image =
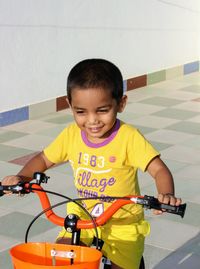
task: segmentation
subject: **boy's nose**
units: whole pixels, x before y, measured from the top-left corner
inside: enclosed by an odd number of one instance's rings
[[[88,122],[90,125],[94,124],[98,122],[98,118],[96,114],[89,114],[88,117]]]

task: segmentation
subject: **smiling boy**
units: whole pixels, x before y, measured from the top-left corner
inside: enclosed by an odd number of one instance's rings
[[[112,63],[103,59],[87,59],[74,66],[69,74],[67,84],[67,99],[74,116],[75,122],[66,127],[51,144],[24,166],[17,176],[8,176],[2,181],[3,185],[15,184],[22,179],[29,180],[35,171],[43,172],[55,164],[70,161],[74,174],[74,183],[80,197],[108,197],[107,201],[103,199],[98,200],[86,200],[82,205],[95,217],[101,215],[110,204],[110,197],[115,196],[140,195],[137,173],[138,169],[149,173],[155,181],[158,193],[158,199],[162,202],[173,205],[179,205],[182,201],[174,196],[174,185],[172,176],[169,170],[160,158],[160,155],[136,128],[117,119],[117,114],[123,112],[127,101],[127,96],[123,94],[123,80],[120,70]],[[116,213],[104,226],[99,228],[99,234],[104,243],[102,251],[112,261],[112,269],[138,269],[144,248],[144,238],[149,232],[149,225],[144,219],[143,208],[138,205],[126,205]],[[90,244],[94,232],[84,230],[82,234],[81,239],[84,244]],[[63,229],[59,234],[56,242],[63,243],[68,242],[68,233]],[[68,213],[72,212],[78,214],[82,219],[85,214],[73,204],[69,204]],[[155,212],[159,215],[163,212]]]

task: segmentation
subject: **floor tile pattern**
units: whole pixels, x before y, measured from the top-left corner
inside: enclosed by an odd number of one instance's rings
[[[199,193],[200,185],[200,72],[190,73],[197,66],[195,64],[185,67],[185,71],[189,75],[173,78],[163,82],[161,74],[152,74],[151,80],[158,83],[135,89],[127,92],[128,102],[125,112],[118,115],[121,119],[137,127],[160,152],[162,157],[172,172],[174,177],[177,196],[180,196],[187,205],[186,215],[183,219],[178,216],[167,214],[156,216],[149,211],[144,212],[151,225],[151,233],[146,239],[144,256],[147,269],[189,269],[199,269],[200,261],[200,197]],[[24,121],[0,128],[0,177],[17,173],[24,164],[39,151],[43,149],[66,125],[74,120],[69,110],[64,110],[34,119]],[[33,217],[41,211],[40,203],[33,193],[25,197],[11,196],[1,197],[0,210],[0,268],[8,269],[12,268],[9,252],[10,247],[24,241],[25,230]],[[47,171],[50,178],[47,189],[63,193],[74,198],[76,194],[73,185],[73,177],[71,169],[68,164],[62,164]],[[41,217],[35,225],[30,235],[30,240],[54,240],[59,229]],[[155,184],[148,174],[139,172],[139,178],[142,194],[156,195]],[[65,216],[65,205],[57,211]],[[53,204],[61,200],[56,197],[50,197]],[[129,81],[128,86],[133,82]]]

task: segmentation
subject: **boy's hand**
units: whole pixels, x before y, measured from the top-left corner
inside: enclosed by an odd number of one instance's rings
[[[179,198],[177,198],[172,194],[158,194],[158,201],[161,203],[168,204],[174,206],[179,206],[182,202],[183,201]],[[154,214],[156,215],[160,215],[165,211],[158,210],[154,210]]]
[[[14,185],[18,184],[21,180],[22,179],[18,176],[14,175],[9,175],[11,176],[7,176],[2,180],[1,184],[4,185]],[[5,191],[5,194],[11,194],[11,192],[9,191]]]
[[[1,184],[2,182],[2,185],[13,185],[18,184],[19,181],[21,181],[21,177],[16,175],[9,175],[11,176],[7,176],[2,180]]]

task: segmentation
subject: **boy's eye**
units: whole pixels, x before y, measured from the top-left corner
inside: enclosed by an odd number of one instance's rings
[[[97,111],[100,113],[107,113],[108,111],[108,109],[101,109]]]
[[[81,110],[77,110],[76,113],[79,114],[83,114],[85,112]]]

